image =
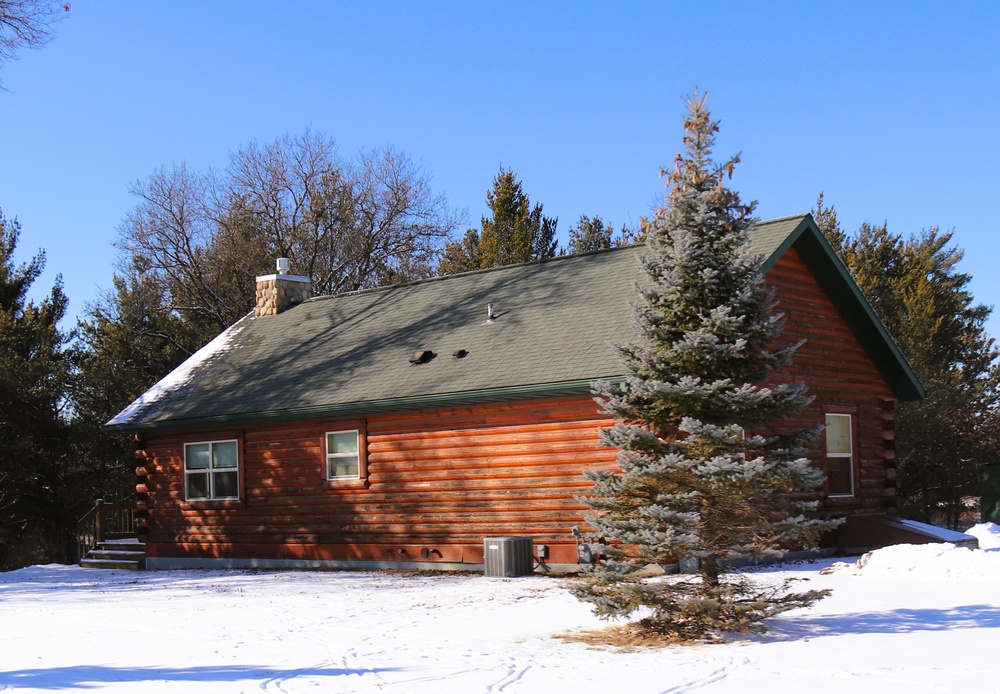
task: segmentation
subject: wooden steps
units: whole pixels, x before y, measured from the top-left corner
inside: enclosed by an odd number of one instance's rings
[[[145,568],[146,553],[144,544],[136,540],[122,541],[102,541],[79,561],[82,568],[108,569],[141,570]]]

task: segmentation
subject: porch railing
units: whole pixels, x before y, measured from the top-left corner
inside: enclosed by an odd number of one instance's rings
[[[136,538],[135,517],[136,506],[134,502],[110,502],[98,499],[95,504],[77,523],[78,559],[85,557],[87,553],[101,542],[106,540]]]

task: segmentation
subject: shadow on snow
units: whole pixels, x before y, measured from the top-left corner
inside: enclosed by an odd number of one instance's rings
[[[197,682],[229,682],[243,680],[284,680],[299,677],[338,677],[400,671],[405,668],[328,668],[320,667],[288,670],[251,666],[211,666],[179,668],[124,667],[80,665],[76,666],[13,670],[0,672],[0,689],[13,689],[24,688],[54,690],[65,689],[80,690],[102,688],[108,684],[126,682],[186,681]]]
[[[768,632],[751,639],[762,643],[854,634],[881,634],[931,632],[958,629],[1000,629],[1000,607],[994,605],[978,604],[943,608],[898,609],[878,612],[866,612],[820,615],[799,615],[788,618],[777,617],[767,620]]]

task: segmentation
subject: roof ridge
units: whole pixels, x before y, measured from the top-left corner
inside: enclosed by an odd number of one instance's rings
[[[516,268],[560,261],[566,261],[577,258],[632,249],[642,244],[638,242],[606,249],[600,249],[579,253],[558,255],[550,258],[538,259],[505,265],[419,279],[396,284],[312,297],[302,303],[347,296],[354,296],[447,280],[453,278],[481,275],[499,271],[507,271]]]
[[[515,268],[532,265],[569,260],[575,258],[614,252],[643,245],[641,242],[605,249],[599,249],[581,253],[566,254],[554,256],[550,258],[538,259],[511,264],[419,279],[395,284],[312,297],[306,301],[311,302],[347,296],[353,296],[442,281],[453,278],[477,275],[500,271],[508,271]],[[776,218],[758,221],[753,226],[767,225],[797,218],[804,218],[811,213],[800,213]]]
[[[806,217],[811,215],[810,211],[805,213],[799,213],[760,221],[756,222],[755,226],[777,223],[793,219]]]

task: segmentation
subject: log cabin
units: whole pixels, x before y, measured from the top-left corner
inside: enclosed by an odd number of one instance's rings
[[[637,259],[644,247],[637,245],[333,296],[311,297],[309,278],[280,272],[257,278],[257,307],[107,423],[106,430],[134,432],[137,444],[137,521],[147,548],[146,568],[235,567],[482,568],[486,536],[531,537],[538,562],[555,569],[576,567],[587,531],[580,495],[588,490],[582,469],[614,465],[615,450],[599,446],[598,429],[612,424],[590,395],[593,380],[622,378],[623,370],[614,345],[638,340],[629,304],[644,276]],[[825,487],[815,492],[822,514],[890,520],[895,512],[894,418],[898,402],[924,398],[924,387],[809,214],[758,222],[751,235],[767,283],[775,287],[788,341],[805,340],[784,378],[805,381],[814,400],[790,425],[826,423],[826,434],[812,455],[826,475]],[[856,523],[847,544],[866,544]]]

